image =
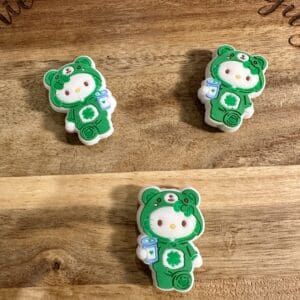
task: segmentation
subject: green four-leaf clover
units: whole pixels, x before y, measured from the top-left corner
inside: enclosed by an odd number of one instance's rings
[[[168,254],[167,260],[168,264],[172,266],[173,267],[177,265],[181,262],[181,259],[179,253],[174,251],[170,251]]]

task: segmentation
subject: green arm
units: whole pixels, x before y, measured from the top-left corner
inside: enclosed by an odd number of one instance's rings
[[[193,246],[189,243],[188,242],[187,248],[187,252],[192,260],[194,260],[198,255],[198,253]]]
[[[67,114],[67,121],[75,123],[74,110],[72,109],[70,109]]]
[[[252,103],[250,99],[247,95],[244,95],[244,100],[243,98],[244,102],[244,106],[247,108],[252,106]]]

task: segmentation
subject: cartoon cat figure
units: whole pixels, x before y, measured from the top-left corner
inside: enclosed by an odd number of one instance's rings
[[[217,50],[212,60],[207,67],[206,72],[206,80],[203,81],[201,87],[198,91],[198,97],[205,106],[206,109],[205,118],[206,123],[214,127],[217,127],[226,132],[233,132],[239,129],[244,119],[248,119],[253,115],[254,111],[252,99],[258,96],[263,92],[265,85],[265,72],[268,65],[267,61],[264,57],[257,55],[252,56],[244,51],[237,51],[232,46],[226,45],[222,45]]]
[[[202,266],[202,258],[198,250],[192,242],[204,232],[204,219],[198,207],[200,200],[200,195],[194,188],[186,188],[182,190],[170,189],[161,189],[157,187],[148,187],[141,191],[139,200],[140,204],[137,215],[137,223],[141,234],[138,238],[137,256],[143,261],[150,266],[154,283],[159,289],[168,291],[175,290],[182,292],[188,291],[192,288],[194,280],[193,269]]]
[[[113,126],[111,120],[111,116],[116,106],[116,100],[106,88],[105,80],[101,73],[96,69],[94,61],[89,56],[79,56],[71,63],[65,65],[58,70],[49,70],[44,76],[44,85],[49,91],[49,100],[52,107],[55,111],[66,113],[65,126],[66,131],[71,132],[77,132],[81,142],[87,145],[94,145],[101,139],[108,137],[113,133]]]

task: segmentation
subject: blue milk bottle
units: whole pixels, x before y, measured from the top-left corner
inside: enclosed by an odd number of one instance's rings
[[[108,110],[110,108],[111,104],[109,100],[109,95],[110,97],[108,90],[104,89],[104,90],[97,91],[95,95],[98,102],[100,106],[103,110]]]
[[[208,78],[205,82],[206,87],[208,87],[208,89],[205,95],[207,98],[212,99],[216,98],[218,96],[220,84],[222,84],[219,81],[215,80],[212,78]]]
[[[148,236],[145,237],[141,239],[141,247],[147,251],[147,256],[144,261],[147,264],[152,264],[158,260],[157,238],[146,237]]]

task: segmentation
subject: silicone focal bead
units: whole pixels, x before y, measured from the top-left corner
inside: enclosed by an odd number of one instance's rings
[[[202,82],[202,86],[198,91],[198,97],[205,106],[206,111],[205,116],[205,122],[211,126],[217,127],[226,132],[233,132],[239,129],[244,119],[252,117],[254,110],[252,99],[258,96],[263,92],[265,85],[265,72],[268,66],[267,60],[263,57],[258,55],[251,55],[243,51],[239,51],[228,45],[222,45],[217,50],[213,58],[206,68],[206,79]]]
[[[113,126],[111,120],[111,116],[116,106],[116,101],[106,86],[105,80],[101,73],[96,69],[94,61],[89,56],[79,56],[72,63],[65,65],[58,70],[49,70],[44,76],[44,85],[49,91],[49,100],[53,109],[58,112],[66,113],[65,124],[66,131],[71,132],[77,132],[81,142],[87,145],[93,145],[99,142],[99,140],[110,136],[113,132]]]
[[[200,195],[194,188],[186,188],[182,190],[170,189],[161,189],[157,187],[149,187],[142,190],[139,198],[140,206],[137,213],[137,222],[139,230],[141,234],[138,238],[138,246],[136,251],[137,255],[144,263],[149,265],[152,272],[153,281],[156,287],[164,291],[176,290],[182,292],[188,291],[192,288],[194,280],[193,269],[202,265],[202,259],[200,254],[193,241],[203,233],[204,229],[204,219],[198,207],[200,200]]]

